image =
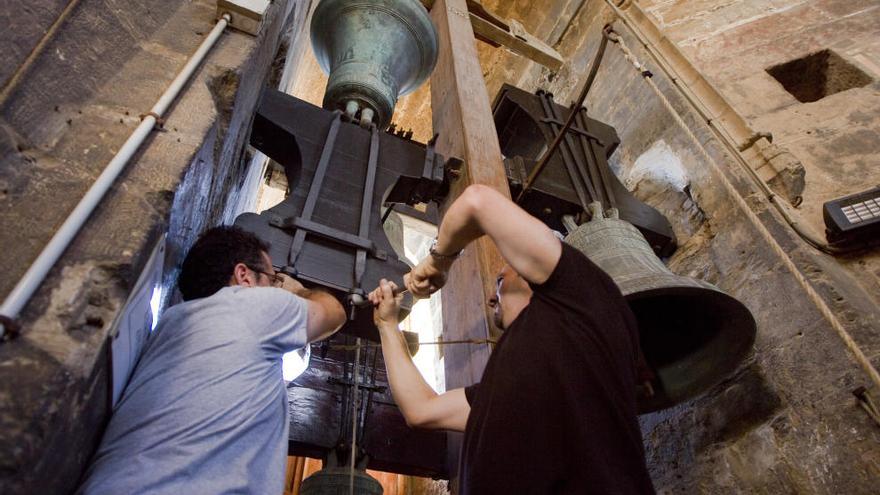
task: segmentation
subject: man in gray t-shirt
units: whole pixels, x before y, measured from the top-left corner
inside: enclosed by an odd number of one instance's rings
[[[333,334],[345,322],[345,313],[339,302],[329,293],[306,290],[292,278],[274,273],[266,245],[253,236],[235,227],[220,227],[207,231],[194,245],[184,263],[178,283],[185,302],[168,309],[147,342],[78,493],[89,494],[167,493],[172,495],[237,493],[280,494],[283,490],[288,431],[288,401],[281,373],[281,355]]]

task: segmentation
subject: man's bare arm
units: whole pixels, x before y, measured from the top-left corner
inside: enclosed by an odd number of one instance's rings
[[[375,306],[374,320],[379,330],[387,373],[392,394],[408,425],[412,427],[464,431],[470,409],[463,389],[457,389],[440,394],[436,393],[426,382],[410,357],[403,334],[399,331],[397,318],[401,296],[393,296],[393,284],[383,279],[379,287],[368,296]]]
[[[345,310],[339,301],[331,294],[321,290],[306,289],[296,280],[284,274],[280,274],[282,283],[279,287],[307,300],[308,305],[307,334],[308,342],[323,340],[339,330],[346,320]]]
[[[450,207],[444,216],[439,230],[435,249],[438,253],[450,255],[458,252],[475,239],[487,234],[494,242],[504,259],[524,278],[533,283],[544,283],[555,268],[561,255],[561,243],[548,227],[492,188],[480,185],[471,185]],[[423,297],[441,287],[452,261],[429,256],[413,270],[413,276],[407,278],[407,287],[415,295]]]

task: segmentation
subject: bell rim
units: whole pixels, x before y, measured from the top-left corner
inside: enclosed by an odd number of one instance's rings
[[[645,414],[660,411],[694,399],[710,391],[742,366],[748,356],[753,350],[757,335],[757,323],[753,314],[742,301],[717,288],[686,286],[674,286],[647,290],[624,297],[628,304],[664,296],[696,296],[713,298],[715,307],[729,315],[730,320],[740,322],[735,332],[741,336],[736,346],[728,349],[726,363],[719,364],[721,371],[702,382],[696,382],[687,389],[674,394],[647,399],[640,397],[636,398],[638,414]],[[638,328],[640,340],[642,340],[642,328]],[[725,333],[735,333],[732,328]],[[659,373],[659,369],[652,368],[653,371]],[[635,315],[635,309],[631,309]]]

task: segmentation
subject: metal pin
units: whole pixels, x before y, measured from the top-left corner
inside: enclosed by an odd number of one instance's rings
[[[346,104],[345,113],[352,119],[354,119],[356,114],[359,109],[359,106],[356,100],[349,100]]]
[[[368,127],[372,123],[374,115],[374,111],[370,108],[364,108],[361,110],[360,123],[361,127]]]
[[[353,306],[359,307],[363,307],[371,305],[369,299],[363,297],[358,294],[351,294],[350,299]],[[401,286],[396,286],[393,291],[393,295],[396,296],[407,292],[409,290],[405,287]]]

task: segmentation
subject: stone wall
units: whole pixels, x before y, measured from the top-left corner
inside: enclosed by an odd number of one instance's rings
[[[805,188],[797,216],[823,238],[822,204],[828,201],[880,185],[880,168],[876,163],[880,152],[880,22],[880,1],[825,0],[743,1],[716,0],[703,2],[697,10],[687,2],[641,1],[646,12],[747,122],[755,131],[771,133],[774,145],[792,154],[805,171]],[[842,266],[857,283],[848,288],[839,283],[834,303],[841,312],[864,313],[880,305],[880,248],[870,252],[837,258],[832,266]],[[816,101],[801,102],[768,72],[775,66],[829,50],[833,59],[824,67],[799,66],[794,68],[805,85],[828,90],[827,95]],[[856,336],[876,366],[880,366],[880,342],[876,334],[878,319],[873,319],[873,331],[861,329]]]
[[[168,114],[163,129],[153,132],[21,315],[22,335],[0,344],[0,493],[66,493],[72,491],[96,445],[109,413],[108,331],[160,235],[168,232],[166,288],[171,288],[181,256],[201,230],[233,214],[250,164],[246,151],[248,130],[259,94],[271,71],[283,39],[301,31],[310,1],[276,0],[270,7],[258,37],[227,29]],[[17,28],[4,30],[0,55],[3,91],[0,95],[0,240],[3,250],[0,295],[6,295],[97,176],[215,24],[215,2],[209,0],[126,2],[91,0],[72,2],[63,21],[55,22],[68,4],[55,0],[6,3],[0,17]],[[50,34],[44,44],[39,41],[48,29]]]

